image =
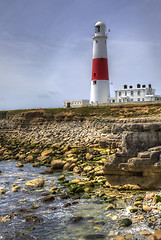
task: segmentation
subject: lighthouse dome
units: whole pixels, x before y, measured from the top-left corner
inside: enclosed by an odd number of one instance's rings
[[[95,36],[100,36],[105,35],[106,27],[106,26],[102,21],[98,21],[95,25]]]
[[[102,21],[98,21],[95,25],[96,26],[106,26]]]

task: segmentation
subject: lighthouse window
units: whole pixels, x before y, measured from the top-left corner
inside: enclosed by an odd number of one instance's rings
[[[96,81],[93,81],[93,85],[97,84],[96,83]]]
[[[94,73],[94,77],[96,77],[96,73]]]
[[[96,43],[98,43],[98,40],[96,40]]]
[[[100,32],[100,26],[96,26],[95,29],[95,33]]]

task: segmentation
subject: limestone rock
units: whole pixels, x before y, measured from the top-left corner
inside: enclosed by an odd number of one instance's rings
[[[161,240],[161,230],[156,230],[154,233],[154,240]]]
[[[63,169],[64,165],[65,165],[65,161],[59,160],[54,159],[54,160],[51,161],[51,169],[55,170],[59,169]]]
[[[44,183],[44,179],[33,179],[35,180],[30,180],[25,183],[25,187],[32,188],[34,188],[43,187]]]

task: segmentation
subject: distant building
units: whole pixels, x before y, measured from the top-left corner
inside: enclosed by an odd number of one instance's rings
[[[76,108],[80,107],[89,106],[89,100],[65,100],[64,103],[64,108]]]
[[[121,89],[115,90],[115,102],[123,102],[121,103],[130,102],[137,102],[152,101],[161,100],[161,96],[157,95],[155,95],[155,89],[152,88],[150,83],[147,88],[146,85],[143,85],[137,84],[137,86],[135,89],[131,84],[129,87],[126,85],[124,85],[124,89]]]

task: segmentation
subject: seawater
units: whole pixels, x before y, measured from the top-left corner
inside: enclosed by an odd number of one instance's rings
[[[39,174],[48,169],[42,165],[40,168],[33,168],[31,164],[24,164],[23,171],[19,171],[19,168],[15,167],[16,161],[0,161],[0,169],[2,172],[0,175],[0,188],[3,188],[7,190],[6,194],[0,195],[0,217],[8,215],[12,216],[10,220],[0,224],[0,239],[9,240],[13,239],[28,240],[32,239],[47,240],[66,240],[101,239],[111,239],[117,236],[130,233],[137,235],[141,230],[149,230],[145,223],[142,223],[142,225],[134,224],[130,227],[126,228],[119,226],[119,218],[127,217],[131,217],[130,213],[126,207],[106,211],[108,204],[98,198],[82,199],[77,200],[78,204],[69,206],[67,209],[63,207],[66,202],[72,203],[73,202],[72,198],[63,200],[58,197],[52,202],[48,203],[42,203],[41,201],[43,193],[48,193],[50,188],[54,186],[62,187],[57,182],[58,177],[63,174],[60,172],[55,172],[54,174],[46,175]],[[45,178],[45,184],[43,188],[34,190],[31,190],[24,187],[26,181],[38,178]],[[24,216],[28,216],[33,215],[44,219],[40,222],[27,222]],[[79,216],[84,218],[83,220],[77,223],[72,223],[69,218]],[[17,183],[21,189],[17,192],[12,192],[11,189],[13,183]],[[66,178],[71,180],[77,177],[72,174],[65,174]],[[111,220],[111,216],[117,216],[117,220]],[[38,208],[32,209],[33,206],[37,206]],[[55,210],[50,209],[56,206]],[[145,239],[140,237],[137,239]]]

